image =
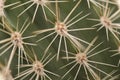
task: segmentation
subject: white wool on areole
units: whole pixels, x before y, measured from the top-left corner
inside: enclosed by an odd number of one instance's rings
[[[0,16],[4,16],[4,6],[5,0],[0,0]]]
[[[10,73],[5,74],[5,72],[0,71],[0,80],[14,80]]]

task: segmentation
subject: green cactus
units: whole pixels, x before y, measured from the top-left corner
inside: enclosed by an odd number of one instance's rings
[[[119,41],[120,35],[120,26],[119,22],[120,18],[120,0],[0,0],[0,14],[1,18],[0,25],[0,80],[120,80],[120,39]]]

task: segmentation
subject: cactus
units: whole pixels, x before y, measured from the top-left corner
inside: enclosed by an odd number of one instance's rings
[[[0,0],[0,15],[1,19],[0,24],[0,80],[119,80],[120,78],[120,39],[119,41],[120,35],[120,26],[119,22],[120,16],[120,0]]]

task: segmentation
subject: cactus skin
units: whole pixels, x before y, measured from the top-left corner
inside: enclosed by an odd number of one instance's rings
[[[120,11],[119,4],[120,0],[62,0],[4,0],[0,0],[0,14],[1,18],[0,27],[0,80],[58,80],[120,80],[120,39],[119,41],[120,35],[120,23]],[[29,73],[30,70],[32,73],[27,75],[27,72]],[[9,41],[13,46],[12,48],[9,43]],[[52,34],[55,31],[56,35]],[[26,72],[25,74],[22,73]]]

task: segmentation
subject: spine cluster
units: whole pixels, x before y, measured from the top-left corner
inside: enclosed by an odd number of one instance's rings
[[[120,14],[120,0],[113,1],[109,0],[22,0],[16,0],[16,2],[11,3],[7,0],[0,0],[0,15],[1,19],[0,28],[0,67],[0,80],[120,80],[120,65],[119,67],[120,59],[120,42],[119,38],[120,32],[120,24],[119,20]],[[17,14],[16,18],[16,24],[13,25],[9,19],[10,12],[18,10],[16,9],[21,9],[20,13]],[[67,7],[65,9],[64,5],[68,5],[70,7],[68,12],[64,12]],[[38,25],[42,19],[46,25]],[[86,14],[86,10],[80,10],[84,8],[88,10]],[[87,31],[93,34],[91,37]],[[113,61],[115,57],[115,63],[108,61]],[[29,11],[33,9],[33,11],[29,14]],[[5,59],[5,65],[2,64]],[[30,14],[32,14],[30,19],[29,16]],[[41,15],[41,18],[36,17]],[[28,17],[25,19],[21,17],[23,17]],[[34,30],[35,25],[37,29]],[[7,6],[6,3],[10,3]],[[40,15],[39,12],[43,12]],[[83,24],[88,26],[82,26]],[[113,48],[117,46],[117,49]],[[8,54],[10,56],[4,56]],[[12,69],[15,67],[16,70]],[[24,15],[27,14],[28,12],[28,15]],[[90,21],[92,24],[91,26]],[[84,35],[87,34],[88,36]]]

